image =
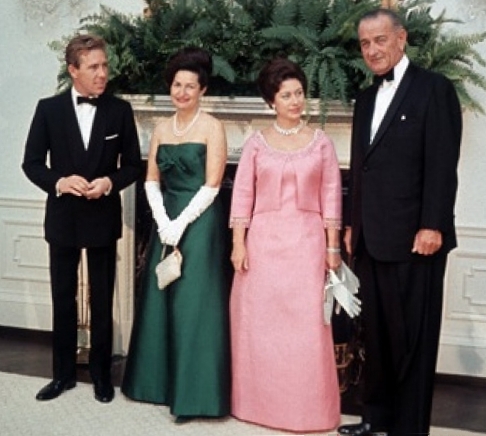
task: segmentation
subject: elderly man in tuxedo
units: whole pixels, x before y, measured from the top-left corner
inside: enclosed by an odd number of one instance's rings
[[[396,13],[388,9],[377,9],[361,17],[358,28],[359,42],[365,63],[377,77],[376,82],[360,94],[356,101],[353,120],[349,206],[346,218],[345,246],[354,258],[356,271],[361,281],[365,348],[363,418],[360,424],[341,426],[338,430],[341,435],[368,435],[374,432],[383,432],[393,435],[428,434],[440,329],[444,274],[448,252],[457,245],[454,224],[454,208],[457,186],[457,168],[462,130],[461,108],[454,88],[450,81],[441,75],[422,69],[410,62],[404,51],[408,35]]]
[[[142,173],[139,143],[132,109],[129,103],[104,93],[108,78],[108,65],[104,40],[91,35],[78,35],[68,43],[65,53],[67,68],[72,80],[72,87],[61,94],[40,100],[35,111],[26,143],[22,168],[29,179],[47,194],[45,218],[45,237],[49,245],[50,274],[53,308],[53,380],[37,393],[37,400],[49,400],[76,386],[77,318],[76,296],[78,281],[77,274],[81,249],[86,247],[90,292],[91,338],[89,369],[93,381],[95,398],[102,403],[110,402],[115,395],[111,379],[111,362],[113,326],[112,308],[116,267],[116,245],[122,231],[122,223],[120,191],[135,181]]]

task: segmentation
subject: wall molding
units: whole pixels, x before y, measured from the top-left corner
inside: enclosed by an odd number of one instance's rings
[[[438,372],[486,377],[486,300],[484,292],[486,285],[486,228],[477,226],[462,226],[457,226],[458,246],[449,254],[445,285],[443,319],[441,333],[438,366]]]
[[[38,330],[51,330],[51,298],[49,272],[48,246],[44,238],[44,221],[45,199],[20,199],[2,197],[0,201],[0,274],[0,325]],[[133,316],[134,297],[135,193],[135,189],[133,185],[122,192],[123,212],[123,238],[118,241],[117,273],[114,304],[114,354],[123,354],[127,352]],[[80,288],[87,289],[87,279],[80,273]]]

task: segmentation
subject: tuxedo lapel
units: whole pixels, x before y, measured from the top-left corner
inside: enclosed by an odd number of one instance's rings
[[[102,155],[104,144],[104,139],[106,128],[106,120],[108,116],[108,110],[105,99],[100,95],[98,105],[94,119],[88,146],[87,154],[88,158],[86,170],[89,175],[93,174],[97,167]]]
[[[412,64],[410,64],[406,71],[394,96],[376,133],[370,145],[367,150],[367,154],[369,154],[379,142],[388,128],[403,100],[406,96],[413,78],[415,74],[415,70]],[[372,114],[374,109],[373,107],[371,112]],[[371,119],[370,121],[370,127],[371,125]]]
[[[74,165],[80,174],[86,163],[87,156],[75,110],[74,107],[71,96],[71,89],[63,95],[62,102],[62,113],[64,117],[64,121],[63,125],[66,130],[68,149],[72,156]]]
[[[361,112],[365,114],[362,122],[360,139],[362,147],[363,153],[367,152],[370,148],[371,128],[376,97],[378,86],[372,86],[369,90],[368,94],[363,104],[364,108]]]

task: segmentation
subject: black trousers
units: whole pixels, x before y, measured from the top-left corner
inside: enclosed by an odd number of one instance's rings
[[[78,283],[78,269],[81,253],[81,249],[73,247],[61,247],[49,244],[51,286],[53,307],[53,378],[61,380],[72,380],[76,378],[77,328],[78,318],[76,298]],[[90,311],[90,335],[91,339],[89,359],[89,367],[92,380],[110,381],[113,334],[113,301],[116,266],[116,241],[111,246],[103,247],[87,248],[88,276],[90,291],[89,305]]]
[[[362,312],[364,329],[365,355],[364,374],[364,419],[372,424],[374,431],[386,431],[391,435],[429,434],[430,420],[440,330],[443,294],[443,282],[447,255],[427,256],[416,255],[410,262],[380,262],[370,256],[363,244],[357,252],[355,268],[361,283]]]

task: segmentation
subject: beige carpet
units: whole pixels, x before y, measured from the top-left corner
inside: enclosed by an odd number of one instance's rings
[[[248,436],[287,435],[291,434],[244,423],[231,418],[213,421],[199,420],[180,425],[174,423],[166,407],[139,403],[127,400],[117,388],[114,401],[108,404],[101,404],[94,400],[91,384],[79,383],[76,388],[64,393],[58,399],[46,402],[35,401],[35,394],[47,381],[46,379],[5,373],[0,372],[0,435],[5,436],[157,436],[179,435],[184,436]],[[471,432],[434,428],[431,432],[431,436],[463,436],[480,434]],[[342,416],[343,423],[357,422],[359,418],[350,416]],[[328,433],[336,436],[338,433]]]

